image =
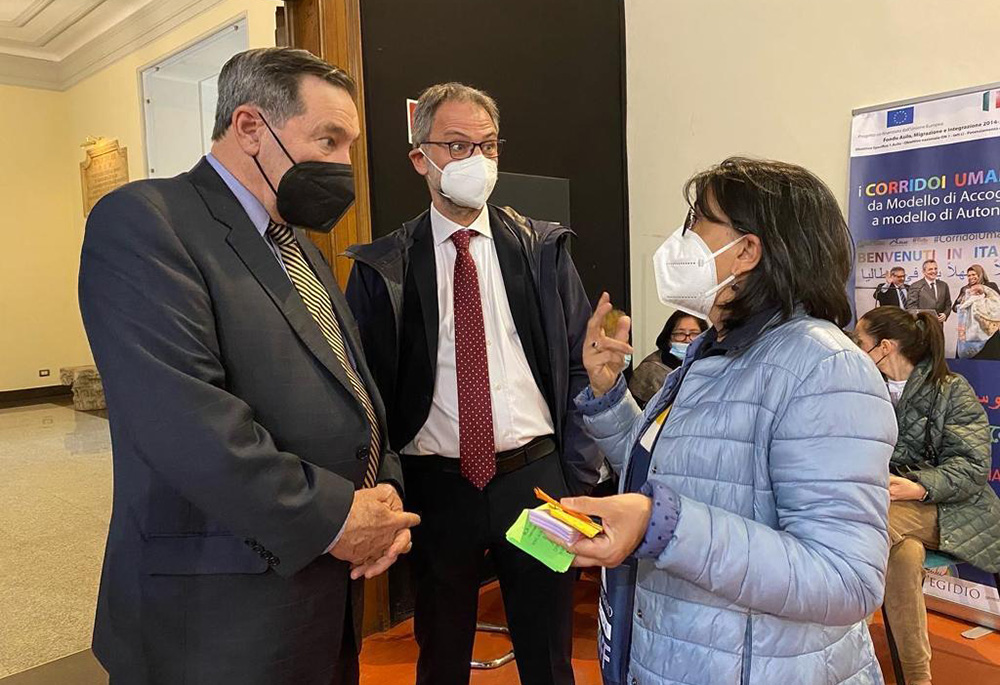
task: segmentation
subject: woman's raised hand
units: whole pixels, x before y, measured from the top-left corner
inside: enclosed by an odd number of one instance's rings
[[[618,321],[614,335],[609,337],[604,331],[603,324],[604,318],[613,309],[608,293],[604,291],[588,323],[587,332],[582,353],[582,359],[590,380],[591,387],[595,396],[601,396],[610,390],[615,384],[619,375],[626,367],[633,350],[628,343],[631,319],[627,316],[622,316]]]

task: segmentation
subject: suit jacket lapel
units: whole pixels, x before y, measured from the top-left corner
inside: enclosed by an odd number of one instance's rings
[[[312,316],[306,308],[299,294],[279,264],[277,258],[255,227],[238,201],[215,170],[203,159],[190,174],[191,180],[215,219],[230,228],[227,241],[247,268],[280,310],[297,336],[332,375],[350,392],[350,385],[342,367]]]
[[[491,220],[491,228],[495,247],[512,316],[519,336],[526,341],[530,339],[530,325],[528,321],[528,313],[525,306],[527,290],[525,279],[530,277],[526,272],[524,261],[519,252],[520,247],[515,236],[511,235],[506,227],[500,222]]]
[[[438,337],[439,315],[437,290],[435,249],[429,212],[424,222],[414,230],[414,239],[410,252],[409,267],[418,295],[426,337],[429,362],[433,377],[436,367],[438,348]]]
[[[308,237],[305,231],[296,228],[295,234],[306,258],[313,270],[318,276],[330,298],[335,317],[339,323],[343,337],[353,356],[355,368],[367,390],[384,430],[384,408],[375,383],[368,369],[358,329],[349,307],[329,266],[318,249]]]
[[[511,233],[504,222],[493,214],[496,210],[490,207],[491,230],[511,314],[527,360],[539,388],[545,387],[541,381],[542,374],[535,351],[535,344],[531,322],[530,299],[534,294],[529,284],[530,274],[517,236]]]

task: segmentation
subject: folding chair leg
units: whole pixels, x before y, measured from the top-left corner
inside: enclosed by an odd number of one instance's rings
[[[883,604],[882,611],[883,620],[885,627],[888,647],[890,652],[890,656],[897,685],[906,685],[903,673],[898,651],[889,622],[887,614]]]
[[[487,661],[481,661],[473,659],[471,662],[471,668],[477,670],[492,670],[501,667],[514,660],[515,656],[513,648],[509,652],[495,659]],[[482,622],[478,622],[476,628],[477,632],[485,632],[509,635],[509,629],[505,626],[496,625]]]

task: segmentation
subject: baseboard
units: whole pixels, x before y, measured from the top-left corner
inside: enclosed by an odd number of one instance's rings
[[[34,667],[28,670],[0,678],[0,685],[50,685],[55,682],[64,685],[107,685],[109,680],[107,674],[89,649]]]
[[[20,390],[0,391],[0,404],[4,405],[24,403],[31,403],[36,401],[55,397],[72,396],[72,389],[70,386],[58,385],[48,386]]]

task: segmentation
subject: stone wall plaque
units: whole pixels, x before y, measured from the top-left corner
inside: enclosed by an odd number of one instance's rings
[[[119,147],[117,139],[103,139],[85,147],[87,159],[80,163],[84,216],[88,215],[96,203],[106,194],[123,185],[129,181],[127,148]]]

